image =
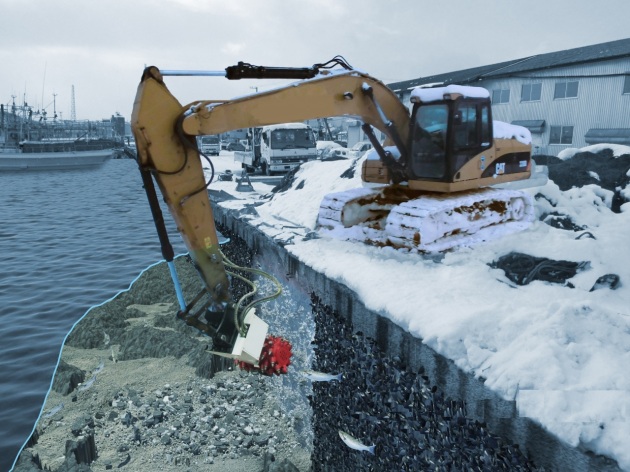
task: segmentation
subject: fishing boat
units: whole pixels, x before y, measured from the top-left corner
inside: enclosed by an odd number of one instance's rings
[[[94,167],[101,165],[108,159],[112,157],[116,151],[113,149],[106,149],[102,150],[68,151],[46,152],[0,152],[0,171],[41,170],[64,170],[78,168]]]
[[[122,119],[122,133],[124,133],[124,119],[119,116],[112,116],[111,120],[94,121],[58,120],[56,114],[52,120],[47,120],[45,112],[41,114],[25,103],[19,106],[14,103],[10,106],[0,105],[0,171],[47,170],[61,170],[96,167],[118,154],[124,146],[119,128]]]

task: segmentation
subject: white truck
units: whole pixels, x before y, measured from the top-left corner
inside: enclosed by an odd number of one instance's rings
[[[315,135],[311,127],[303,123],[285,123],[281,124],[249,129],[248,135],[248,149],[244,151],[234,151],[234,158],[236,162],[241,162],[243,168],[250,172],[260,169],[263,174],[269,175],[288,172],[301,163],[317,159],[317,152]]]
[[[199,147],[201,151],[205,154],[218,156],[220,152],[220,140],[218,135],[205,135],[197,138]]]

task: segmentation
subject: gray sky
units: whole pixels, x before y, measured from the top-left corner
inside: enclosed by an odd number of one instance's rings
[[[0,103],[9,104],[14,94],[19,104],[24,98],[37,109],[44,107],[52,115],[54,93],[57,111],[65,119],[70,119],[72,90],[74,85],[76,115],[79,120],[108,118],[117,112],[129,119],[138,82],[145,65],[155,65],[162,69],[188,69],[221,70],[240,61],[257,65],[305,67],[341,55],[353,66],[387,83],[625,38],[629,36],[630,0],[601,0],[597,2],[564,0],[207,0],[0,0]],[[199,99],[225,99],[253,92],[249,87],[258,86],[260,90],[278,85],[278,81],[229,80],[222,78],[195,78],[166,78],[167,86],[183,104]]]

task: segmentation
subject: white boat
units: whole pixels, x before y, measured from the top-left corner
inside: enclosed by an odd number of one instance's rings
[[[115,149],[105,149],[103,150],[73,151],[43,152],[36,152],[30,153],[17,150],[13,152],[0,152],[0,171],[46,170],[62,170],[95,167],[101,165],[115,154]]]

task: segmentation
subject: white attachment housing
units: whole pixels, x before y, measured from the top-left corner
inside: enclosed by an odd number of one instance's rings
[[[255,315],[255,309],[250,309],[244,318],[244,323],[247,329],[247,333],[245,337],[238,335],[231,353],[211,351],[214,354],[225,357],[231,358],[251,364],[257,367],[268,331],[268,324]]]

